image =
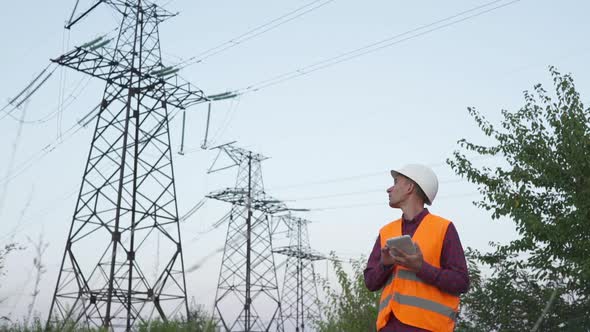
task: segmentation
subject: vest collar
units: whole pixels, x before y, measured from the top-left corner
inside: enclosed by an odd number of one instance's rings
[[[410,220],[406,219],[404,215],[402,215],[402,221],[405,223],[412,224],[421,222],[424,218],[425,216],[429,214],[429,212],[427,208],[424,208],[423,211],[422,211],[412,219]]]

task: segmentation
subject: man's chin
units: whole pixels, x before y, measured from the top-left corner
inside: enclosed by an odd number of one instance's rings
[[[397,203],[389,202],[389,206],[392,208],[399,208],[399,205]]]

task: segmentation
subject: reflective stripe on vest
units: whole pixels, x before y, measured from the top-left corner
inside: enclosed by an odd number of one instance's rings
[[[380,301],[379,310],[380,311],[387,307],[391,298],[391,294],[390,294],[385,298]],[[394,273],[391,273],[391,274],[383,289],[386,289],[392,282],[394,278]]]
[[[421,279],[417,277],[415,273],[409,270],[401,269],[397,272],[397,278],[400,279],[410,280],[413,281],[420,282],[424,283]]]
[[[404,270],[400,269],[397,273],[397,278],[400,279],[410,280],[420,282],[424,282],[418,277],[417,277],[415,273],[411,271],[403,269]],[[395,277],[396,273],[392,273],[385,284],[383,288],[384,288],[390,285]]]
[[[379,311],[383,310],[384,309],[389,305],[389,301],[391,300],[391,295],[387,295],[380,303],[379,307]]]
[[[421,308],[425,310],[432,311],[450,318],[456,322],[457,314],[452,308],[448,307],[436,302],[417,297],[399,294],[400,293],[395,293],[393,299],[395,301],[401,304]]]

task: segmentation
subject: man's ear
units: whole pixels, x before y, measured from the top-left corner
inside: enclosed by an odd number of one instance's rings
[[[415,183],[412,181],[407,181],[408,186],[407,187],[407,193],[410,194],[413,192],[414,192],[415,188]]]

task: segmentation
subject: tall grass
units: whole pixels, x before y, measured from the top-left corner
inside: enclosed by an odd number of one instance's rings
[[[12,322],[8,322],[4,324],[0,325],[0,332],[58,332],[57,329],[50,326],[45,330],[45,322],[38,317],[34,317],[31,322],[26,322],[26,318],[22,321]],[[64,331],[79,332],[105,332],[109,331],[105,328],[90,328],[79,326],[73,322],[66,325],[58,331],[60,332]]]
[[[141,332],[216,332],[216,321],[199,306],[190,310],[188,319],[181,317],[177,319],[165,321],[160,320],[156,320],[141,322],[136,325],[133,330]],[[55,328],[48,327],[48,329],[44,331],[44,324],[39,317],[34,317],[28,324],[26,318],[22,321],[12,322],[6,319],[2,323],[0,320],[0,332],[58,332]],[[66,331],[71,332],[106,332],[110,330],[104,328],[89,328],[81,326],[72,322],[61,328],[59,332]]]

